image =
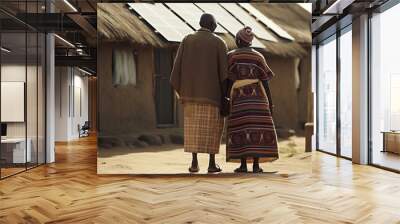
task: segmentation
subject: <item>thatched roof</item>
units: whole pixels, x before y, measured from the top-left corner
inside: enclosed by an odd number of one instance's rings
[[[141,45],[151,45],[157,47],[164,47],[168,44],[160,38],[158,36],[152,29],[147,26],[137,17],[132,14],[126,6],[122,3],[97,3],[97,26],[98,32],[103,39],[113,41],[126,41]]]
[[[268,41],[260,40],[265,46],[265,48],[259,50],[262,52],[269,55],[276,55],[284,57],[302,57],[307,54],[307,53],[304,49],[299,43],[295,42],[272,42]],[[234,37],[229,34],[217,34],[225,41],[227,45],[230,50],[237,48]]]
[[[99,3],[98,6],[97,26],[99,35],[106,41],[125,41],[141,45],[150,45],[156,47],[167,47],[172,45],[154,31],[132,12],[127,7],[125,3]],[[267,54],[288,57],[300,57],[307,54],[300,44],[303,43],[311,43],[311,38],[309,23],[310,15],[304,15],[305,10],[299,6],[297,7],[289,6],[294,4],[274,4],[264,4],[254,3],[254,6],[267,15],[283,28],[291,35],[295,38],[294,42],[283,40],[279,42],[262,41],[267,48],[260,50]],[[229,34],[219,34],[220,37],[225,40],[229,49],[236,48],[234,37]],[[270,6],[281,12],[285,11],[284,16],[277,16],[277,14],[271,12]],[[288,17],[294,18],[291,14],[295,14],[296,22],[291,21]],[[308,42],[308,35],[310,39]]]
[[[302,43],[311,44],[312,39],[311,34],[311,14],[305,10],[297,4],[291,3],[267,3],[269,4],[261,3],[252,3],[252,5],[265,15],[283,28],[287,32],[294,37],[296,42]]]

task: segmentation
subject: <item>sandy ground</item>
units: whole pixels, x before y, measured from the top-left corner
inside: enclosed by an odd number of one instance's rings
[[[189,165],[191,160],[191,153],[184,153],[182,145],[162,145],[164,146],[142,148],[142,149],[117,148],[107,149],[100,149],[98,153],[97,168],[98,174],[187,174]],[[300,137],[291,137],[290,139],[279,142],[280,154],[280,159],[271,163],[262,163],[261,165],[266,173],[275,172],[282,174],[289,174],[311,172],[311,153],[304,153],[305,139]],[[220,166],[225,174],[230,173],[238,166],[238,163],[227,163],[225,160],[225,145],[221,145],[220,152],[216,157],[217,162]],[[208,160],[208,154],[199,154],[198,158],[200,167],[200,174],[207,174]],[[248,167],[250,171],[253,166],[250,165]]]

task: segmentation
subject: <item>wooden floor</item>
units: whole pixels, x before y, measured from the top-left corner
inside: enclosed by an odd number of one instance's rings
[[[1,176],[2,178],[10,176],[15,174],[18,173],[25,171],[26,169],[25,167],[21,168],[22,167],[13,168],[15,167],[10,167],[4,168],[5,167],[1,168]]]
[[[0,181],[0,223],[173,223],[375,223],[400,223],[400,175],[372,167],[352,165],[349,161],[318,153],[313,154],[312,172],[289,175],[279,175],[203,176],[109,176],[97,176],[96,171],[96,147],[94,138],[88,138],[83,141],[57,146],[57,162],[51,165],[43,166],[4,180]]]

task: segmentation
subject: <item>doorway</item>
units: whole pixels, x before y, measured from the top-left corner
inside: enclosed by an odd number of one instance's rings
[[[173,53],[171,49],[156,49],[154,53],[155,67],[155,97],[156,109],[157,127],[170,127],[175,125],[175,102],[174,91],[170,83],[170,77],[172,69],[173,63]]]

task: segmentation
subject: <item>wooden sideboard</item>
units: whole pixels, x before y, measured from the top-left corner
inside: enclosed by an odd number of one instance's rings
[[[390,152],[398,154],[400,154],[400,131],[395,131],[397,132],[391,131],[387,132],[382,132],[383,134],[383,152]]]

